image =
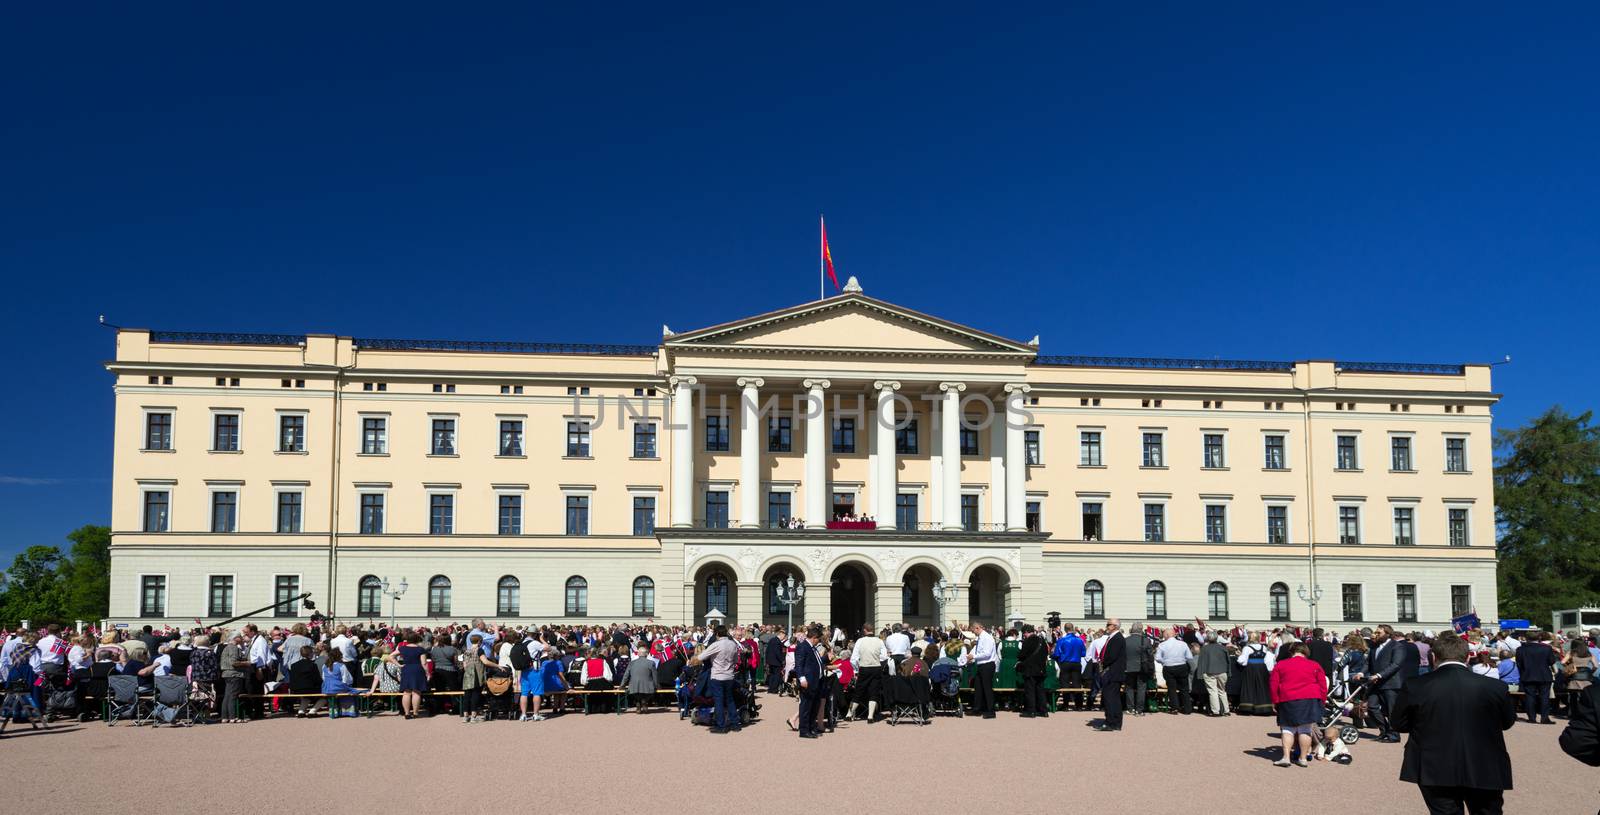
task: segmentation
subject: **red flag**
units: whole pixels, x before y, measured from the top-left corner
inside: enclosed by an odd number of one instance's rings
[[[822,255],[827,273],[829,278],[835,287],[836,291],[840,290],[839,284],[836,276],[826,235],[825,221],[819,218],[821,229]]]

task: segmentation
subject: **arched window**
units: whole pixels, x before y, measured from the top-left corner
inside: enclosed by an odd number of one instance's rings
[[[436,575],[429,581],[428,612],[429,616],[442,616],[450,614],[451,598],[451,582],[446,576]]]
[[[1208,611],[1209,619],[1215,621],[1226,620],[1228,616],[1228,589],[1225,583],[1218,581],[1211,583],[1208,589]]]
[[[518,616],[520,612],[520,582],[516,577],[508,575],[500,579],[497,586],[497,614],[503,616]]]
[[[632,592],[632,612],[634,616],[653,616],[655,612],[655,589],[653,580],[645,576],[640,576],[633,581]]]
[[[1167,614],[1166,603],[1166,593],[1164,584],[1159,581],[1151,581],[1147,584],[1146,593],[1146,616],[1151,619],[1161,620],[1166,618]]]
[[[358,591],[357,614],[363,616],[376,616],[381,614],[382,588],[382,581],[374,575],[368,575],[361,578],[358,585]]]
[[[1289,590],[1286,584],[1278,582],[1271,585],[1269,595],[1269,616],[1272,621],[1289,621]]]
[[[726,576],[719,572],[715,572],[706,577],[705,588],[706,601],[705,606],[707,613],[714,609],[719,611],[726,615],[729,609],[729,582]]]
[[[920,615],[920,579],[914,574],[906,577],[903,583],[902,594],[902,616],[907,619]]]
[[[565,616],[587,616],[587,582],[582,576],[572,576],[565,583]]]
[[[1084,585],[1084,618],[1089,619],[1103,619],[1105,614],[1103,585],[1097,580],[1089,580]]]

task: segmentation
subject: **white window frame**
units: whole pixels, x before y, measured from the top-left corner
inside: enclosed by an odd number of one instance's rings
[[[305,530],[305,521],[307,509],[307,494],[310,485],[310,481],[271,481],[273,491],[272,524],[273,534],[303,534]],[[279,496],[284,493],[299,493],[301,498],[300,528],[290,533],[278,532],[278,523],[280,516],[281,499]]]
[[[139,618],[149,619],[156,618],[166,618],[170,616],[170,610],[172,590],[172,583],[169,572],[141,572],[136,575],[136,591],[138,610],[135,616]],[[163,577],[162,607],[159,614],[148,618],[143,612],[143,603],[144,599],[143,590],[144,581],[145,577]]]
[[[177,492],[176,487],[179,482],[175,479],[138,479],[137,483],[140,493],[139,509],[140,518],[138,527],[142,534],[171,534],[174,530],[176,515],[175,510],[177,498]],[[168,495],[167,510],[167,529],[160,532],[144,532],[147,502],[146,493],[157,491],[164,492]]]
[[[1262,470],[1266,472],[1287,472],[1292,470],[1293,464],[1290,453],[1292,446],[1292,435],[1290,431],[1279,429],[1263,429],[1261,432]],[[1270,436],[1280,436],[1283,440],[1283,467],[1274,469],[1266,467],[1266,439]]]
[[[357,413],[357,427],[355,435],[358,456],[379,457],[388,456],[390,451],[390,440],[393,432],[392,415],[387,411],[362,411]],[[365,452],[365,423],[367,419],[383,419],[383,428],[381,449],[376,452]]]
[[[1341,510],[1347,507],[1356,508],[1357,532],[1357,542],[1353,545],[1365,545],[1369,539],[1365,530],[1368,514],[1364,512],[1365,500],[1352,497],[1334,498],[1335,510],[1334,516],[1335,524],[1334,544],[1343,545]]]
[[[1232,457],[1229,435],[1227,428],[1199,428],[1202,439],[1201,469],[1205,471],[1227,471],[1231,469]],[[1206,467],[1205,462],[1205,437],[1209,435],[1220,435],[1222,444],[1222,463],[1220,467]]]
[[[1351,472],[1358,473],[1364,471],[1364,454],[1361,431],[1357,429],[1333,429],[1332,434],[1333,445],[1332,458],[1335,472]],[[1339,468],[1339,438],[1343,436],[1352,436],[1354,440],[1355,461],[1353,468]]]
[[[1359,612],[1360,620],[1351,622],[1358,622],[1362,625],[1368,625],[1372,622],[1368,620],[1367,603],[1369,597],[1366,592],[1366,586],[1364,581],[1358,581],[1349,585],[1356,585],[1359,590],[1360,607]],[[1340,621],[1344,623],[1344,608],[1343,587],[1348,584],[1342,580],[1338,585],[1340,589]]]
[[[1045,433],[1043,427],[1039,425],[1030,425],[1023,428],[1024,436],[1024,449],[1023,451],[1025,466],[1045,466],[1044,449],[1045,449],[1044,440]],[[1027,463],[1027,448],[1026,433],[1031,432],[1037,434],[1038,440],[1038,459],[1036,463]]]
[[[1158,542],[1163,543],[1172,542],[1172,517],[1168,507],[1171,502],[1171,494],[1140,494],[1138,506],[1140,513],[1138,527],[1138,540],[1145,542]],[[1151,541],[1146,538],[1145,520],[1145,509],[1148,504],[1162,504],[1162,539],[1158,541]]]
[[[1165,470],[1170,467],[1170,458],[1167,454],[1166,437],[1169,430],[1165,427],[1140,427],[1137,432],[1139,433],[1139,464],[1141,469]],[[1144,436],[1148,434],[1153,434],[1160,437],[1161,464],[1146,465],[1144,454]],[[1141,529],[1142,527],[1142,514],[1141,516]]]
[[[205,480],[208,493],[207,509],[208,513],[205,525],[205,534],[238,534],[244,506],[244,481],[240,480],[218,479]],[[217,533],[212,531],[215,514],[215,495],[220,492],[231,492],[235,494],[235,507],[234,528],[231,533]]]
[[[1202,539],[1205,543],[1234,543],[1231,507],[1232,497],[1220,495],[1201,495],[1200,500],[1202,511]],[[1209,534],[1207,512],[1210,506],[1218,506],[1222,507],[1223,533],[1223,539],[1217,542],[1213,542],[1208,539]]]
[[[229,577],[232,581],[232,595],[231,600],[232,604],[226,613],[231,616],[237,607],[240,585],[237,572],[233,573],[206,573],[203,589],[202,608],[206,610],[205,618],[212,618],[210,602],[211,580],[215,577]]]
[[[382,535],[386,534],[392,506],[389,500],[392,485],[385,483],[355,482],[352,486],[356,496],[354,517],[355,521],[355,531],[347,534],[371,534]],[[382,522],[378,531],[369,533],[362,531],[362,506],[361,497],[366,494],[377,494],[383,496],[383,503]]]
[[[459,500],[460,484],[430,484],[424,483],[423,488],[425,499],[426,514],[424,525],[424,534],[437,537],[447,537],[462,534],[459,530],[461,518]],[[449,495],[451,499],[451,523],[450,530],[445,533],[433,533],[431,522],[432,497],[436,495]],[[384,518],[387,523],[387,505]],[[430,421],[430,442],[431,440],[431,419]],[[495,510],[498,512],[498,503]]]
[[[1420,499],[1408,497],[1404,498],[1397,498],[1391,497],[1389,501],[1390,511],[1390,545],[1399,545],[1395,528],[1396,522],[1394,510],[1403,508],[1411,510],[1411,546],[1421,545],[1422,537],[1421,533],[1420,508]]]
[[[1387,437],[1390,443],[1388,469],[1388,473],[1409,474],[1420,472],[1419,453],[1415,431],[1387,431]],[[1394,438],[1408,438],[1409,444],[1410,470],[1399,470],[1393,469],[1393,452]]]
[[[529,420],[527,414],[496,413],[493,418],[494,422],[494,458],[515,460],[527,458]],[[519,422],[521,426],[521,454],[504,454],[501,449],[502,422]],[[457,436],[457,450],[460,451],[460,426],[458,421]],[[431,427],[430,429],[430,446],[431,444]]]
[[[629,459],[634,460],[653,461],[662,459],[662,420],[654,417],[639,417],[630,422],[628,441],[629,449]],[[652,427],[655,447],[653,456],[642,457],[637,455],[636,443],[638,425],[647,425]],[[795,436],[793,423],[791,423],[791,449],[794,445],[793,440]],[[592,432],[591,434],[591,451],[592,449]]]
[[[428,435],[426,453],[426,457],[437,458],[460,458],[463,447],[462,431],[464,426],[459,413],[451,412],[428,412],[427,417],[427,427]],[[433,448],[433,424],[435,420],[447,420],[452,422],[452,429],[453,453],[434,453]],[[496,435],[498,436],[498,421],[496,427]],[[524,444],[527,437],[524,433]],[[497,439],[497,453],[498,451],[498,437]]]
[[[177,450],[177,425],[178,408],[169,406],[141,406],[141,414],[139,448],[139,452],[164,453],[171,453]],[[149,414],[165,414],[169,416],[170,447],[166,448],[149,448]]]
[[[1075,494],[1079,505],[1079,525],[1074,540],[1084,541],[1082,526],[1085,505],[1089,503],[1097,503],[1101,508],[1101,526],[1099,542],[1103,542],[1107,536],[1108,519],[1110,515],[1110,492],[1100,493],[1080,492]],[[1141,517],[1141,539],[1142,537],[1142,515]],[[1041,516],[1044,510],[1041,506]]]
[[[562,416],[561,459],[588,460],[597,458],[595,430],[602,426],[593,415],[568,414]],[[571,423],[578,423],[583,431],[583,436],[587,440],[588,452],[582,455],[568,455],[568,445]],[[524,440],[526,448],[526,431]],[[631,449],[631,436],[629,441]]]
[[[297,593],[306,593],[303,573],[271,572],[268,589],[269,595],[276,603],[277,578],[291,575],[296,581]],[[293,618],[300,618],[302,609],[300,602],[292,604]],[[275,605],[267,616],[271,618],[280,618]],[[236,597],[238,592],[236,583],[235,593]]]
[[[245,451],[245,439],[242,408],[224,408],[210,407],[209,412],[210,420],[207,454],[239,455]],[[215,448],[216,436],[216,424],[218,416],[234,416],[237,420],[236,428],[238,436],[236,450],[220,450]]]
[[[1079,468],[1100,469],[1107,467],[1106,454],[1107,428],[1102,425],[1079,425],[1075,427],[1079,435],[1079,457],[1077,465]],[[1097,445],[1099,458],[1099,462],[1095,464],[1083,464],[1084,441],[1083,433],[1093,433],[1098,436]],[[1041,449],[1042,447],[1042,433],[1041,435]]]
[[[1444,432],[1441,439],[1441,450],[1442,460],[1441,472],[1453,475],[1469,474],[1473,473],[1471,453],[1471,434],[1459,432]],[[1448,456],[1447,447],[1449,439],[1460,439],[1462,443],[1462,462],[1464,470],[1448,470]]]
[[[988,503],[984,499],[988,492],[987,488],[982,486],[972,487],[963,486],[959,491],[959,495],[964,497],[970,495],[977,497],[978,519],[977,523],[980,532],[984,525],[991,522],[992,514],[989,510]],[[958,497],[957,508],[957,516],[954,522],[960,524],[961,501]],[[858,515],[861,514],[858,502]],[[1026,493],[1024,503],[1026,503]]]
[[[1284,508],[1285,522],[1285,539],[1281,545],[1291,545],[1295,543],[1293,532],[1294,527],[1292,498],[1270,498],[1263,501],[1262,517],[1264,533],[1263,540],[1270,543],[1270,529],[1269,518],[1270,508],[1279,507]]]
[[[1473,522],[1473,501],[1469,499],[1453,499],[1447,498],[1442,500],[1445,510],[1445,531],[1444,546],[1450,546],[1449,535],[1449,511],[1453,509],[1460,509],[1466,512],[1465,544],[1462,548],[1468,548],[1473,546],[1474,535],[1472,530]]]
[[[1029,493],[1025,492],[1023,501],[1024,507],[1024,524],[1026,520],[1028,502],[1036,502],[1039,506],[1039,532],[1044,533],[1048,530],[1047,519],[1048,493],[1042,492]],[[1102,514],[1102,526],[1104,521]]]
[[[598,515],[596,499],[596,489],[594,485],[560,485],[559,490],[562,502],[559,507],[560,533],[563,537],[583,538],[595,536],[595,522]],[[566,499],[570,496],[579,496],[588,498],[588,511],[587,528],[581,535],[568,535],[566,521]],[[629,530],[631,534],[631,496],[629,502]],[[733,509],[732,501],[733,497],[730,489],[730,514]],[[565,597],[565,585],[563,581],[563,597]],[[566,445],[563,438],[563,451]],[[525,501],[525,514],[527,505]]]
[[[275,409],[277,419],[272,449],[275,455],[308,455],[310,446],[310,411],[303,409]],[[283,420],[284,416],[297,416],[303,419],[302,430],[302,449],[297,451],[287,451],[281,449],[283,430]]]

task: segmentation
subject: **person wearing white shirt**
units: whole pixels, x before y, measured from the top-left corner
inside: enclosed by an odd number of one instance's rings
[[[897,673],[900,666],[910,655],[911,639],[903,630],[902,625],[897,623],[893,627],[892,633],[885,640],[885,646],[893,662]]]
[[[248,657],[252,668],[245,675],[245,689],[247,695],[259,695],[263,693],[265,678],[269,675],[272,662],[272,652],[271,643],[254,624],[247,624],[244,629],[244,634],[248,642]],[[263,717],[262,704],[260,698],[246,700],[245,706],[248,717],[252,719],[259,719]]]
[[[1191,651],[1187,643],[1179,638],[1179,629],[1173,626],[1168,637],[1156,648],[1155,661],[1160,665],[1169,695],[1169,713],[1180,713],[1186,715],[1192,714],[1192,701],[1189,693],[1191,678],[1189,664]]]
[[[980,715],[985,719],[995,719],[995,704],[993,690],[994,677],[998,668],[999,654],[994,636],[981,624],[975,624],[976,642],[972,650],[972,659],[977,669],[972,681],[973,695],[973,712]]]
[[[867,626],[863,636],[856,640],[849,660],[856,669],[855,692],[858,701],[857,718],[861,717],[859,703],[864,703],[867,709],[866,720],[870,723],[876,721],[876,712],[886,687],[886,664],[890,662],[890,657],[883,640],[873,634],[871,628]]]

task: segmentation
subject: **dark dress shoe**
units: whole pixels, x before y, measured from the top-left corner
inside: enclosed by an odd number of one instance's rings
[[[818,734],[809,732],[800,734],[800,738],[807,739],[818,739]]]
[[[1117,727],[1112,727],[1102,724],[1094,726],[1093,730],[1100,732],[1119,732],[1121,728]]]

